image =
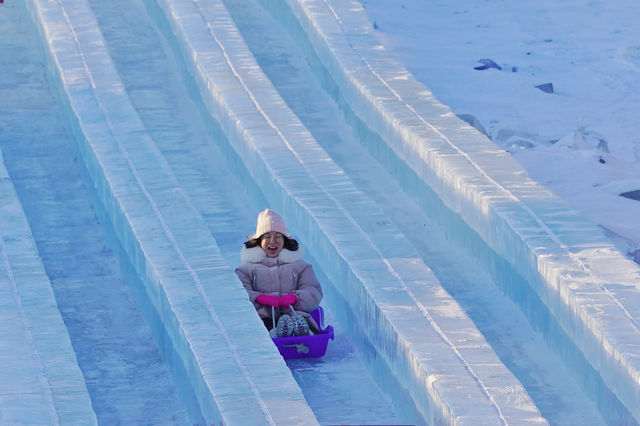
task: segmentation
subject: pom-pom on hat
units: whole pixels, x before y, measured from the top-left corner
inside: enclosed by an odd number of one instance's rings
[[[290,237],[283,219],[278,213],[270,209],[266,209],[259,214],[257,220],[256,230],[254,235],[249,238],[258,238],[264,234],[270,232],[277,232],[287,237]]]

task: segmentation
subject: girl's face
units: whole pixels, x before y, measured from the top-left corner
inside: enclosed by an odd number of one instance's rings
[[[284,237],[282,234],[275,232],[269,232],[264,234],[261,238],[261,247],[268,257],[277,257],[280,252],[283,248],[284,244]]]

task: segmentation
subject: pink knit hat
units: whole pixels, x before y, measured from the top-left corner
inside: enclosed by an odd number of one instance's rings
[[[257,220],[257,224],[255,234],[251,238],[258,238],[264,234],[270,232],[277,232],[287,237],[290,237],[283,219],[278,213],[270,209],[266,209],[259,214]]]

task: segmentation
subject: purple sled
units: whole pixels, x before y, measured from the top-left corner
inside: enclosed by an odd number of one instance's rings
[[[324,356],[328,343],[329,339],[334,340],[334,328],[330,325],[324,328],[324,311],[319,305],[311,314],[312,318],[316,321],[321,331],[319,334],[305,336],[277,337],[272,339],[284,359],[303,358],[315,358]]]

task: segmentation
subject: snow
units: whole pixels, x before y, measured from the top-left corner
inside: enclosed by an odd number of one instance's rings
[[[640,202],[619,195],[640,189],[640,140],[637,113],[639,109],[640,50],[639,3],[623,0],[609,2],[588,0],[520,2],[497,0],[475,1],[361,0],[371,23],[384,46],[420,81],[457,114],[485,132],[498,145],[512,154],[525,168],[531,177],[552,190],[584,215],[608,231],[620,249],[632,256],[640,250]],[[500,67],[477,70],[484,60],[490,60]],[[535,86],[552,84],[553,93],[542,91]]]

